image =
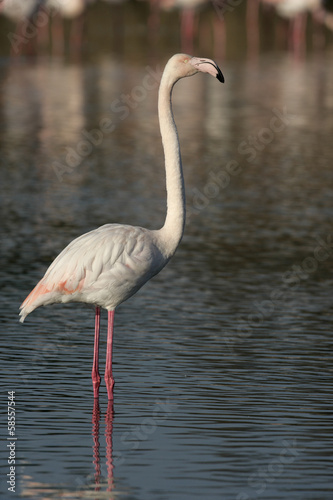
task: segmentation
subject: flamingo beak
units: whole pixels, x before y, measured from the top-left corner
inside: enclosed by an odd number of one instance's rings
[[[224,83],[224,77],[220,69],[216,63],[212,60],[206,58],[202,58],[192,57],[189,62],[196,70],[204,73],[208,73],[215,77],[222,83]]]

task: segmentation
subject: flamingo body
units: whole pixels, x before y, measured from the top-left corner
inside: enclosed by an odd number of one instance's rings
[[[294,17],[305,12],[317,9],[320,5],[320,0],[280,0],[277,4],[277,10],[280,15],[284,17]]]
[[[46,0],[46,4],[47,8],[53,8],[60,13],[63,17],[68,18],[74,18],[78,16],[83,13],[86,7],[86,0]]]
[[[94,357],[92,375],[94,391],[94,398],[98,397],[100,382],[98,362],[100,316],[100,307],[108,310],[108,330],[105,378],[109,399],[113,399],[112,350],[114,311],[117,306],[131,296],[163,268],[174,254],[182,238],[185,224],[185,193],[179,142],[173,115],[171,101],[173,87],[178,80],[201,72],[210,74],[223,83],[224,79],[219,68],[213,60],[193,57],[183,54],[176,54],[168,62],[163,73],[160,85],[158,104],[159,120],[165,159],[167,199],[167,212],[165,222],[160,230],[150,230],[143,228],[117,224],[107,224],[83,235],[71,242],[57,257],[46,272],[44,276],[21,305],[21,322],[37,307],[54,303],[83,302],[96,305]]]
[[[24,0],[26,1],[18,0],[3,0],[0,4],[0,11],[6,16],[15,22],[19,22],[28,19],[38,3],[38,0]]]
[[[56,258],[46,272],[44,276],[24,301],[20,313],[22,323],[26,316],[39,306],[55,303],[82,302],[93,304],[109,310],[113,310],[135,293],[152,277],[158,273],[166,264],[172,255],[162,250],[158,236],[158,231],[151,231],[145,228],[116,224],[106,224],[73,240]]]

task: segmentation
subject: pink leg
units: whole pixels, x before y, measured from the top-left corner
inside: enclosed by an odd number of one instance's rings
[[[99,390],[101,379],[99,372],[99,343],[100,321],[100,307],[96,307],[95,320],[95,332],[94,349],[94,353],[92,373],[92,377],[94,393],[94,398],[99,398]]]
[[[114,315],[114,311],[108,311],[108,322],[107,345],[106,363],[105,374],[105,379],[108,395],[108,399],[111,400],[113,399],[113,392],[114,380],[112,374],[112,347],[113,337]]]

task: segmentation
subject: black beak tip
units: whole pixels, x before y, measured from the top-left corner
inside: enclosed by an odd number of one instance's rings
[[[225,81],[224,77],[220,69],[218,67],[218,72],[216,76],[217,79],[222,83],[226,82]]]

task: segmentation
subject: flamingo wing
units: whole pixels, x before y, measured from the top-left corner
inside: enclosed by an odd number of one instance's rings
[[[36,308],[42,305],[60,302],[88,302],[111,310],[136,292],[148,279],[159,271],[164,265],[163,258],[155,244],[151,232],[143,228],[113,224],[107,224],[99,228],[83,235],[72,241],[58,256],[49,267],[44,276],[21,305],[21,323],[26,316]]]

